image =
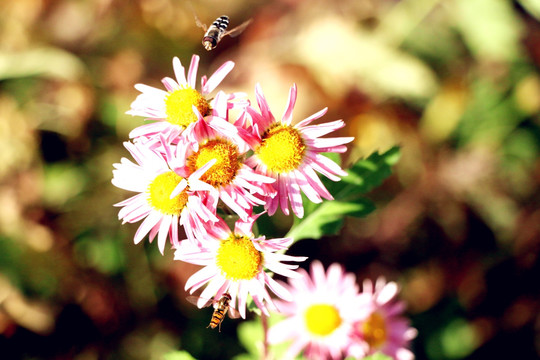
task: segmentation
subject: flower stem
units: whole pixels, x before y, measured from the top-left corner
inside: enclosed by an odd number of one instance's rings
[[[268,320],[267,316],[263,313],[261,313],[261,320],[263,328],[263,354],[262,358],[263,360],[267,360],[269,359],[268,338]]]

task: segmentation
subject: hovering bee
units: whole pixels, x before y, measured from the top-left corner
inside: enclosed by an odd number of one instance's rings
[[[213,299],[208,299],[206,303],[201,307],[207,307],[212,304],[214,307],[214,311],[212,315],[211,320],[207,328],[215,329],[217,326],[220,332],[221,324],[228,311],[230,318],[236,318],[240,317],[240,313],[230,305],[231,297],[229,293],[224,293],[219,300]],[[194,296],[190,296],[185,299],[195,305],[199,302],[200,297]]]
[[[205,31],[202,41],[203,45],[207,51],[214,49],[224,36],[228,35],[232,37],[238,36],[248,26],[252,19],[246,21],[240,25],[228,31],[226,31],[229,24],[229,18],[227,15],[223,15],[217,18],[208,29],[204,22],[203,24],[195,14],[196,25]]]

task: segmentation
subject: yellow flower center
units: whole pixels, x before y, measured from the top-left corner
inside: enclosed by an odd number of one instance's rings
[[[297,169],[303,158],[306,147],[298,131],[292,127],[286,125],[278,124],[266,130],[262,137],[262,143],[255,152],[261,161],[271,170],[278,173],[285,173]]]
[[[307,329],[314,335],[325,336],[330,334],[342,324],[342,320],[337,309],[333,305],[325,304],[313,304],[307,308],[304,314],[304,318]]]
[[[197,121],[197,117],[193,111],[192,106],[194,104],[202,116],[206,116],[210,110],[210,106],[206,99],[196,90],[188,86],[184,88],[178,89],[168,94],[165,100],[165,104],[167,117],[167,121],[173,124],[181,126],[185,128],[190,124]]]
[[[384,344],[386,340],[387,336],[387,332],[384,318],[378,313],[374,312],[361,326],[361,331],[363,334],[364,340],[373,348],[377,348]]]
[[[223,140],[217,139],[208,141],[205,145],[200,146],[199,151],[188,158],[188,166],[191,171],[195,171],[200,168],[213,159],[218,160],[200,179],[215,187],[231,183],[240,167],[240,163],[238,157],[238,148],[235,146]]]
[[[254,278],[260,271],[263,260],[263,254],[255,248],[252,241],[248,238],[243,236],[231,235],[230,237],[222,241],[217,252],[216,263],[224,276],[228,279],[236,281],[239,280],[249,280]]]
[[[148,188],[149,197],[148,198],[148,203],[155,209],[166,215],[179,215],[186,205],[188,198],[188,194],[184,191],[175,197],[171,199],[170,196],[175,187],[178,185],[183,178],[172,171],[170,171],[159,175],[151,182]]]

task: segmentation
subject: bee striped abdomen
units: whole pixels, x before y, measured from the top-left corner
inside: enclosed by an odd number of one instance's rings
[[[227,293],[225,293],[217,303],[217,304],[213,313],[212,316],[210,323],[208,326],[212,329],[214,329],[219,326],[222,322],[227,312],[231,298],[231,296]]]
[[[226,313],[227,308],[221,309],[223,308],[216,308],[213,314],[210,322],[209,327],[213,329],[220,325],[224,318]]]
[[[214,309],[209,325],[207,326],[214,330],[217,326],[220,329],[221,324],[224,319],[226,314],[229,314],[229,317],[233,318],[239,318],[241,315],[234,307],[229,305],[233,297],[228,293],[223,293],[219,299],[215,298],[207,299],[201,297],[193,296],[189,296],[185,299],[189,302],[196,305],[200,308],[205,307],[212,305],[214,306]]]
[[[205,34],[202,40],[202,43],[207,50],[211,50],[215,48],[223,36],[229,24],[229,16],[223,15],[216,19],[208,29]]]

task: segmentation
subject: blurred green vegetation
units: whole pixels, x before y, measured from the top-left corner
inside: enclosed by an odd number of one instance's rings
[[[184,283],[197,267],[172,261],[172,250],[161,256],[154,245],[131,243],[137,225],[121,225],[112,205],[130,195],[111,186],[112,164],[128,153],[121,147],[131,130],[145,121],[124,114],[136,96],[135,82],[159,87],[161,77],[172,76],[172,56],[188,63],[193,53],[201,55],[199,75],[210,74],[227,59],[235,61],[236,67],[222,84],[225,91],[245,91],[253,99],[255,83],[260,82],[277,117],[283,111],[290,84],[298,83],[298,101],[294,116],[298,121],[328,105],[326,120],[344,119],[347,125],[340,135],[356,137],[342,163],[347,167],[377,151],[381,155],[398,144],[401,154],[391,177],[366,195],[378,209],[365,218],[347,218],[335,235],[295,242],[289,253],[320,259],[325,265],[338,261],[360,278],[382,276],[399,282],[418,336],[412,347],[418,359],[436,360],[514,358],[518,348],[521,360],[539,357],[540,159],[540,4],[534,0],[282,0],[180,1],[176,0],[96,1],[9,0],[0,2],[0,347],[4,359],[203,359],[256,358],[260,355],[246,344],[246,329],[257,324],[226,319],[220,333],[206,329],[211,310],[197,311],[185,302]],[[240,37],[223,39],[217,49],[207,53],[200,44],[202,33],[195,25],[193,10],[207,24],[221,14],[229,14],[233,26],[250,18],[254,20]],[[277,216],[262,226],[281,236],[288,232],[294,221]]]

